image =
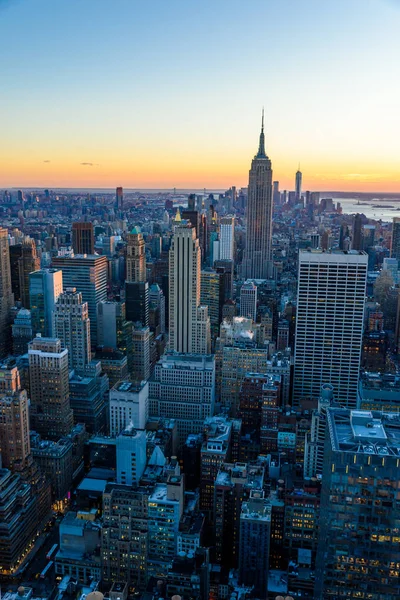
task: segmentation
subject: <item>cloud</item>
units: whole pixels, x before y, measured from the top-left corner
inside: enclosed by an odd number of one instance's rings
[[[100,166],[96,163],[88,162],[81,162],[80,165],[85,166],[89,166],[91,167],[96,166]]]
[[[50,163],[52,161],[49,160],[45,160],[42,162],[46,163]]]

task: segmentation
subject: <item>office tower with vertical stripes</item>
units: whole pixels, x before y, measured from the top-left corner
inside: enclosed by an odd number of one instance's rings
[[[234,234],[235,216],[225,216],[220,219],[219,246],[219,260],[234,260]]]
[[[210,352],[211,339],[210,334],[210,320],[208,314],[208,307],[200,305],[201,267],[201,252],[198,239],[196,237],[195,229],[189,225],[179,224],[175,229],[174,235],[169,255],[169,320],[170,348],[178,352],[206,354]]]
[[[306,250],[299,253],[299,268],[295,352],[293,400],[298,406],[302,399],[318,399],[322,384],[329,383],[333,385],[335,399],[342,405],[352,408],[356,407],[361,354],[368,257],[366,253],[355,251],[334,251]]]
[[[242,272],[243,279],[265,279],[271,276],[272,272],[272,216],[273,210],[272,187],[272,170],[271,161],[266,154],[265,150],[264,117],[263,113],[258,152],[252,161],[249,178],[247,208],[246,243]]]

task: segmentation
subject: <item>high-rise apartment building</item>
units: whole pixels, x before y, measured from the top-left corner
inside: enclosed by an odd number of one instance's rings
[[[76,288],[67,288],[64,292],[59,295],[53,314],[54,324],[53,329],[55,337],[61,340],[62,348],[68,350],[69,369],[83,373],[91,358],[90,323],[88,312],[88,303],[82,301],[82,293],[76,291]]]
[[[5,357],[10,349],[11,343],[10,310],[14,303],[14,297],[12,292],[9,248],[8,231],[4,228],[0,228],[0,358]]]
[[[25,469],[30,452],[29,421],[28,397],[25,390],[14,390],[4,394],[0,392],[0,442],[2,466],[13,471],[21,471]]]
[[[261,463],[223,463],[220,467],[215,481],[214,505],[216,558],[217,562],[228,568],[237,568],[239,552],[239,535],[241,506],[243,501],[248,500],[251,490],[262,490],[264,485],[265,466]]]
[[[76,255],[94,255],[94,231],[92,222],[74,222],[72,225],[72,244],[73,250]]]
[[[400,437],[400,422],[398,414],[387,414],[376,411],[364,411],[335,408],[327,408],[326,442],[323,466],[318,546],[315,575],[315,600],[327,600],[345,597],[349,599],[363,598],[394,600],[400,597],[400,581],[398,567],[400,556],[399,551],[400,537],[399,533],[400,511],[397,495],[399,475]]]
[[[302,193],[302,174],[299,167],[296,173],[295,180],[295,195],[296,203],[300,202]]]
[[[36,537],[38,525],[38,497],[34,494],[33,487],[25,482],[20,475],[5,468],[0,468],[0,551],[2,571],[2,577],[11,579],[15,572],[22,562],[26,553]]]
[[[333,385],[335,392],[335,399],[342,405],[355,408],[357,401],[357,391],[361,354],[368,257],[364,252],[351,251],[347,252],[339,251],[324,252],[317,251],[299,251],[299,271],[295,347],[293,400],[297,406],[302,399],[319,397],[322,384],[329,383]]]
[[[123,581],[136,587],[140,590],[145,590],[148,582],[147,572],[148,562],[148,498],[153,489],[146,487],[138,487],[134,488],[130,486],[107,483],[103,496],[102,563],[103,578],[108,584],[117,581]]]
[[[239,580],[241,584],[252,586],[255,594],[259,597],[266,597],[268,581],[269,559],[271,531],[271,505],[270,500],[266,499],[262,490],[252,490],[250,493],[250,498],[242,504],[240,516],[239,553]]]
[[[126,282],[142,282],[146,281],[146,267],[145,244],[140,228],[135,226],[127,236],[127,244],[126,251],[127,249],[126,261]]]
[[[176,227],[169,255],[169,322],[170,348],[178,352],[205,354],[209,354],[211,345],[210,332],[210,321],[208,315],[208,308],[200,305],[201,267],[201,253],[198,239],[196,238],[195,229],[189,226],[180,224]]]
[[[151,369],[152,369],[150,351],[151,337],[150,328],[135,324],[132,329],[132,368],[130,374],[131,378],[136,381],[145,381],[150,377]]]
[[[391,249],[391,258],[394,258],[400,261],[400,217],[394,217],[393,220],[392,236]]]
[[[30,390],[31,406],[31,427],[45,438],[53,438],[57,439],[70,433],[73,425],[73,414],[70,407],[69,392],[68,349],[63,350],[60,339],[36,337],[29,345],[28,353],[29,357]]]
[[[215,391],[215,361],[213,355],[178,354],[170,353],[163,356],[157,363],[153,374],[149,382],[149,410],[151,416],[172,418],[177,421],[179,442],[182,446],[190,433],[200,433],[203,429],[204,419],[213,415],[214,411]]]
[[[219,260],[234,260],[234,236],[235,216],[226,216],[220,218],[219,233]]]
[[[148,523],[149,541],[148,574],[155,577],[166,575],[170,564],[177,552],[177,542],[180,519],[183,513],[184,501],[184,495],[183,476],[179,475],[170,475],[166,483],[158,483],[149,497],[148,502]]]
[[[240,292],[240,316],[251,320],[256,321],[257,307],[257,287],[253,281],[246,281],[242,286]]]
[[[247,209],[246,246],[243,264],[243,278],[248,279],[266,279],[271,275],[272,269],[272,214],[273,210],[272,191],[272,171],[271,162],[265,151],[264,120],[263,114],[261,131],[258,151],[252,162],[249,177]]]
[[[12,352],[16,357],[27,353],[28,349],[28,343],[34,338],[31,319],[31,313],[28,309],[21,308],[18,312],[14,320],[12,327]]]
[[[59,296],[63,290],[63,279],[61,270],[51,268],[39,270],[29,274],[29,287],[31,312],[32,328],[35,335],[40,334],[44,337],[53,337],[53,313],[55,305]]]
[[[54,267],[62,270],[64,289],[74,287],[77,291],[82,293],[82,300],[88,303],[88,308],[91,330],[91,343],[94,348],[97,344],[97,305],[101,302],[107,300],[107,282],[108,264],[107,257],[94,255],[76,255],[72,257],[55,257],[52,262]]]

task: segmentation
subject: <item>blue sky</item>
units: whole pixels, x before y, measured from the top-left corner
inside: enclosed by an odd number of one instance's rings
[[[398,160],[400,127],[399,106],[400,96],[400,2],[396,0],[269,0],[160,1],[146,2],[131,0],[0,0],[1,45],[0,50],[0,121],[2,142],[0,152],[0,185],[96,185],[178,186],[245,185],[251,156],[256,150],[261,108],[265,106],[268,149],[277,178],[290,182],[299,161],[312,189],[376,186],[400,191]]]

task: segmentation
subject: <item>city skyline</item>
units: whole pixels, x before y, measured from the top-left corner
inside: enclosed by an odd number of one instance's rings
[[[398,124],[396,104],[400,84],[391,76],[400,56],[400,46],[396,35],[400,18],[399,4],[391,0],[340,2],[328,7],[314,0],[300,4],[290,0],[283,4],[255,1],[252,12],[240,2],[203,3],[201,9],[176,0],[166,6],[157,1],[152,9],[122,0],[116,12],[104,0],[55,6],[47,0],[0,2],[0,9],[5,35],[2,51],[4,94],[0,101],[3,118],[0,187],[56,187],[213,188],[241,187],[247,184],[248,156],[254,155],[254,134],[258,129],[260,109],[265,104],[267,152],[273,162],[275,177],[284,189],[294,189],[294,174],[300,160],[304,178],[303,189],[383,192],[400,192],[400,177],[395,159]],[[16,30],[21,39],[29,39],[36,26],[47,34],[35,36],[33,44],[14,44]]]

